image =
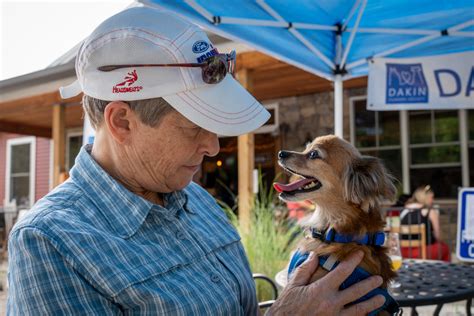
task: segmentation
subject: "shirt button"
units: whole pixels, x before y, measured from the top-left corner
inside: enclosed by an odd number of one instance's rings
[[[218,274],[212,274],[211,277],[211,281],[215,283],[216,283],[220,282],[220,278]]]
[[[186,235],[182,232],[180,231],[176,233],[176,237],[181,240],[186,238]]]

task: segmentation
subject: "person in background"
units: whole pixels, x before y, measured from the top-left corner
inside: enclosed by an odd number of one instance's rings
[[[395,228],[399,228],[400,224],[400,215],[408,199],[411,198],[411,195],[405,194],[401,194],[398,198],[396,202],[387,210],[386,217],[386,228],[385,226],[386,231],[390,231],[392,227]]]
[[[410,198],[411,200],[411,196],[408,194],[401,194],[398,198],[394,206],[399,207],[404,207],[407,203]]]
[[[402,225],[425,224],[427,237],[426,239],[427,247],[427,259],[433,259],[437,260],[450,261],[450,253],[448,245],[442,241],[439,217],[439,210],[433,208],[434,193],[430,186],[428,185],[417,188],[414,192],[412,196],[407,202],[400,216],[401,222]],[[421,258],[420,249],[418,248],[402,247],[402,254],[404,257],[417,258]],[[410,236],[402,234],[401,239],[409,239]],[[411,238],[415,239],[419,236],[417,236]]]

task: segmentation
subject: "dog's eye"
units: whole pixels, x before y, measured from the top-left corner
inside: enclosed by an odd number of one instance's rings
[[[320,156],[318,151],[314,150],[312,151],[310,151],[308,155],[308,158],[311,159],[317,159],[322,157]]]

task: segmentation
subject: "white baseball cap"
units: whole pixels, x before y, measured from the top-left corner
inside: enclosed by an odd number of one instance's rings
[[[218,53],[203,30],[170,12],[146,7],[133,7],[125,10],[111,17],[98,26],[94,31],[83,43],[78,52],[75,68],[78,80],[68,86],[59,88],[62,98],[69,98],[82,93],[98,99],[110,101],[129,101],[162,97],[186,118],[203,128],[220,135],[234,136],[250,132],[261,126],[269,119],[270,113],[228,73],[221,82],[214,84],[204,83],[202,76],[202,68],[196,67],[126,67],[108,71],[99,71],[99,67],[108,65],[165,64],[199,63],[209,57]]]

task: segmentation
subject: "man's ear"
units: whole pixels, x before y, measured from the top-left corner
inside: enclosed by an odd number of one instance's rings
[[[112,101],[106,105],[104,112],[104,121],[109,132],[117,142],[122,144],[127,141],[130,135],[130,127],[134,124],[135,116],[129,105],[127,103],[120,101]]]
[[[367,211],[380,203],[385,199],[392,201],[395,197],[396,189],[393,183],[393,178],[386,170],[380,159],[368,156],[363,156],[356,159],[345,169],[344,180],[345,198],[355,204],[360,205],[363,210]]]

